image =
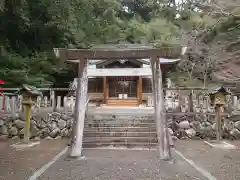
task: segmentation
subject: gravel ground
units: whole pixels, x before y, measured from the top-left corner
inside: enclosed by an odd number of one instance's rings
[[[56,162],[43,174],[37,180],[156,180],[207,180],[203,176],[185,161],[173,152],[173,161],[171,162],[158,161],[158,155],[157,151],[151,150],[140,151],[132,150],[124,150],[84,149],[83,153],[87,158],[83,160],[69,160],[65,155]],[[0,142],[0,180],[26,180],[38,169],[43,165],[47,163],[66,146],[66,140],[56,140],[54,141],[41,141],[41,144],[32,148],[29,148],[23,151],[16,151],[9,145],[15,141]],[[194,161],[199,166],[211,173],[218,180],[240,180],[240,155],[239,157],[240,148],[233,150],[224,150],[213,148],[207,145],[202,141],[183,141],[179,140],[175,142],[176,149],[180,151],[185,157]],[[240,147],[240,141],[233,142],[231,143],[239,147]]]
[[[25,180],[32,175],[32,173],[38,169],[44,164],[48,163],[50,159],[51,159],[58,153],[66,146],[66,141],[64,140],[58,140],[54,141],[41,141],[40,145],[38,145],[34,147],[26,149],[22,151],[17,151],[10,146],[12,144],[17,142],[15,141],[0,142],[0,180]]]
[[[157,151],[153,151],[115,150],[100,150],[94,149],[90,150],[84,150],[85,160],[69,160],[66,156],[61,158],[48,169],[38,180],[156,180],[207,180],[193,168],[185,161],[178,157],[177,155],[173,154],[174,159],[173,162],[158,162],[158,155]]]
[[[202,167],[216,177],[217,180],[239,180],[240,178],[240,158],[239,154],[240,152],[239,148],[238,149],[232,150],[223,150],[215,148],[212,148],[204,143],[203,141],[182,141],[178,140],[180,141],[176,141],[176,148],[184,154],[184,156],[192,160],[197,164]],[[238,142],[234,142],[231,144],[238,145],[240,148],[240,143]]]

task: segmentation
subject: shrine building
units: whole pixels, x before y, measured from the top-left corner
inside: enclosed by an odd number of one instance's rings
[[[135,106],[147,104],[149,100],[152,96],[152,86],[151,77],[152,75],[150,63],[150,58],[119,58],[114,54],[110,55],[115,58],[101,59],[97,60],[96,58],[92,60],[89,57],[87,65],[88,87],[88,94],[90,102],[95,103],[99,105],[104,104],[110,106]],[[181,58],[163,58],[159,57],[159,61],[160,61],[163,79],[163,82],[165,85],[167,72],[171,71],[175,66],[180,59]],[[70,88],[74,91],[77,85],[77,77],[73,82]],[[101,48],[95,48],[99,51],[101,50],[104,54],[106,49],[112,49],[112,46]],[[128,48],[132,51],[133,47],[129,48],[128,44]],[[75,50],[72,55],[75,57]],[[79,62],[75,60],[71,62]],[[69,57],[72,56],[68,54]]]

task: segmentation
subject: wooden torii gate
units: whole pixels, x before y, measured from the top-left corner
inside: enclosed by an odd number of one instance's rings
[[[155,117],[160,156],[161,159],[167,160],[171,158],[171,155],[168,136],[168,131],[166,117],[166,111],[164,105],[164,99],[162,85],[162,74],[160,65],[159,58],[179,58],[184,49],[179,46],[175,47],[165,47],[157,48],[152,45],[147,45],[126,44],[122,45],[107,45],[111,48],[99,48],[79,49],[75,49],[55,48],[54,51],[56,56],[62,60],[66,60],[78,63],[78,77],[76,98],[75,107],[75,112],[73,130],[73,134],[70,155],[72,157],[78,157],[82,155],[82,149],[83,135],[85,115],[87,103],[87,90],[88,86],[87,67],[87,60],[116,59],[138,59],[149,58],[151,62],[152,76],[152,83],[154,99]]]

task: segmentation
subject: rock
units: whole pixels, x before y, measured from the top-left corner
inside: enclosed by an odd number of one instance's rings
[[[234,122],[227,120],[225,120],[223,125],[223,129],[229,132],[234,129]]]
[[[19,120],[19,119],[15,121],[14,122],[15,126],[19,129],[23,129],[25,125],[25,121]]]
[[[67,121],[61,120],[58,122],[58,126],[61,130],[65,128],[67,123],[65,122]]]
[[[19,135],[18,134],[18,129],[17,128],[13,126],[9,131],[9,134],[13,136]]]
[[[19,139],[19,137],[17,136],[13,136],[12,139],[15,140]]]
[[[35,142],[36,141],[40,141],[40,137],[39,136],[35,136],[37,137],[34,137]]]
[[[19,135],[23,136],[25,131],[26,130],[22,129],[19,131]]]
[[[0,127],[0,134],[3,135],[8,135],[8,129],[6,125],[4,125]]]
[[[196,131],[192,128],[190,129],[185,130],[186,133],[190,138],[195,136],[196,135]]]
[[[40,129],[46,128],[47,126],[46,122],[42,120],[43,121],[41,121],[37,123],[37,127]]]
[[[229,134],[236,138],[237,139],[239,139],[240,137],[240,131],[238,129],[234,128],[235,129],[231,130]]]
[[[73,119],[68,119],[70,120],[67,120],[66,128],[70,129],[71,128],[73,123]]]
[[[234,127],[235,125],[235,129],[236,127],[239,131],[240,129],[240,121],[236,121],[238,122],[235,122]]]
[[[62,119],[66,121],[70,119],[71,119],[71,117],[64,114],[61,116]]]
[[[6,123],[7,128],[10,129],[12,128],[13,124],[13,122],[12,121],[8,121],[10,122]]]
[[[59,128],[55,128],[55,129],[51,131],[49,135],[53,138],[54,138],[60,133],[60,129]]]
[[[230,115],[232,116],[228,117],[228,119],[234,122],[236,122],[240,120],[240,116],[238,115]]]
[[[212,128],[212,130],[216,131],[216,128],[217,124],[215,123],[213,123]]]
[[[67,128],[63,128],[65,129],[61,130],[61,134],[60,132],[61,137],[67,137],[69,134],[69,130]]]
[[[209,127],[213,125],[209,122],[207,121],[206,121],[205,121],[201,123],[201,127]]]
[[[4,124],[4,120],[0,119],[0,126],[3,126]]]
[[[49,128],[45,128],[41,130],[39,134],[40,136],[40,138],[45,139],[48,135],[49,137],[50,130],[49,132]]]
[[[55,140],[60,139],[61,139],[61,136],[58,136],[54,138]]]
[[[174,140],[178,140],[178,137],[174,136],[172,136],[173,141]]]
[[[201,128],[201,123],[198,121],[193,121],[190,123],[190,127],[191,127],[196,130]]]
[[[57,128],[57,123],[55,122],[53,122],[49,124],[49,129],[52,131]]]
[[[190,124],[189,121],[185,121],[187,120],[183,121],[182,121],[178,124],[180,129],[189,129],[190,128]]]
[[[53,140],[53,138],[49,136],[48,135],[47,137],[43,139],[47,140]]]
[[[168,128],[168,131],[171,136],[173,136],[174,133],[172,129],[170,128]]]
[[[30,131],[31,133],[31,137],[34,137],[39,135],[40,133],[40,132],[36,125],[31,125]]]

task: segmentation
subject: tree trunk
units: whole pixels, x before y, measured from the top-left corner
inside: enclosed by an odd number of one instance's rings
[[[158,142],[160,154],[160,159],[164,160],[168,160],[171,159],[171,154],[169,142],[169,134],[167,126],[166,111],[164,104],[164,100],[162,80],[162,73],[160,65],[160,63],[157,57],[153,57],[151,60],[152,76],[152,84],[154,100],[155,112],[155,117],[157,133]]]
[[[72,139],[70,155],[72,157],[77,157],[81,156],[82,152],[82,145],[83,137],[84,123],[86,110],[87,102],[88,87],[87,68],[87,61],[85,58],[84,60],[80,60],[78,72],[77,88],[75,106],[75,110],[73,128]]]

